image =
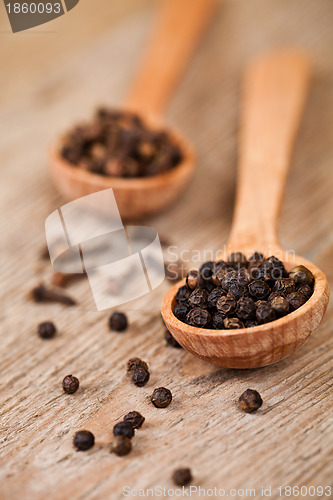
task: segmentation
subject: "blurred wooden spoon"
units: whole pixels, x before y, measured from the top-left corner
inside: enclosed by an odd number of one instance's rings
[[[149,44],[147,53],[124,105],[124,109],[140,113],[145,122],[153,128],[164,128],[181,148],[183,155],[183,160],[177,167],[167,172],[152,177],[140,178],[124,178],[98,175],[72,165],[61,156],[61,140],[57,142],[51,150],[49,156],[52,178],[59,191],[69,201],[103,189],[113,188],[122,219],[136,219],[153,214],[165,208],[177,198],[184,189],[192,175],[195,165],[195,156],[191,145],[172,128],[165,126],[162,117],[165,106],[199,39],[212,16],[219,0],[164,0],[158,19]]]

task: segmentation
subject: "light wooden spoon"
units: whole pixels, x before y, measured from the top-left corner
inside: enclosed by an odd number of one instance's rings
[[[162,7],[148,46],[148,51],[123,108],[140,113],[151,128],[162,127],[168,131],[183,152],[183,161],[175,168],[165,173],[147,178],[129,178],[102,176],[71,165],[60,155],[61,139],[51,149],[49,156],[52,178],[58,189],[65,198],[71,200],[104,189],[113,188],[122,219],[137,219],[162,210],[177,198],[184,189],[192,175],[195,164],[195,158],[192,146],[173,129],[166,127],[161,118],[166,104],[176,83],[184,69],[200,37],[212,16],[218,3],[218,0],[164,0]]]
[[[179,287],[185,284],[185,280],[177,284],[165,295],[162,305],[162,315],[168,329],[178,342],[191,353],[208,362],[229,368],[253,368],[272,364],[284,358],[302,346],[321,321],[329,301],[329,288],[324,273],[310,262],[289,252],[282,250],[278,242],[276,226],[294,141],[307,95],[310,72],[310,65],[306,56],[296,51],[285,50],[266,54],[251,63],[245,73],[244,101],[241,126],[239,166],[236,204],[231,234],[224,254],[219,257],[225,260],[232,251],[242,251],[248,258],[256,249],[266,256],[275,255],[283,261],[288,271],[297,264],[304,264],[315,276],[314,294],[303,306],[284,317],[272,322],[255,327],[236,330],[215,330],[194,328],[178,320],[172,313],[175,304],[175,295]]]

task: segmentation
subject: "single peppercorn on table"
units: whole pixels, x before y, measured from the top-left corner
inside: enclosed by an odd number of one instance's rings
[[[2,43],[0,47],[1,76],[1,167],[0,200],[2,221],[1,266],[0,435],[0,500],[122,500],[124,485],[134,488],[175,487],[171,476],[175,470],[190,468],[193,486],[205,488],[256,490],[256,498],[261,498],[261,487],[271,488],[271,500],[285,499],[284,487],[304,486],[302,499],[310,500],[309,490],[332,483],[332,385],[333,309],[330,305],[319,329],[300,350],[278,364],[255,370],[231,370],[210,365],[166,343],[159,313],[162,296],[171,286],[167,281],[149,297],[143,312],[121,309],[128,317],[128,328],[123,332],[109,331],[109,312],[98,313],[84,304],[85,297],[91,297],[86,279],[73,281],[60,291],[74,298],[79,305],[41,304],[26,300],[26,293],[41,282],[50,287],[53,276],[50,262],[38,259],[44,244],[44,220],[64,202],[52,187],[47,171],[45,152],[50,141],[73,123],[89,115],[98,104],[120,105],[138,57],[142,54],[152,17],[151,0],[81,1],[72,11],[49,24],[26,33],[10,34],[8,20],[0,15]],[[280,232],[282,247],[294,250],[322,268],[332,286],[333,171],[332,10],[328,0],[225,0],[176,93],[166,118],[191,139],[199,155],[196,173],[192,183],[174,208],[148,223],[170,242],[169,261],[176,253],[188,270],[198,250],[201,263],[216,257],[203,250],[219,252],[230,231],[235,179],[240,76],[246,61],[259,52],[288,43],[309,50],[315,69],[309,99],[297,140],[280,220]],[[138,411],[146,420],[131,441],[132,450],[122,457],[110,452],[114,426],[132,411]],[[126,362],[135,356],[149,363],[150,379],[144,387],[135,387],[126,371]],[[257,390],[264,403],[254,414],[239,409],[238,399],[248,389]],[[72,444],[75,432],[88,429],[95,437],[95,445],[87,451],[76,451]],[[155,408],[149,398],[158,386],[170,389],[174,398],[167,408]],[[79,379],[81,387],[73,394],[65,394],[61,382],[70,373]],[[38,324],[51,320],[57,331],[52,339],[39,338]],[[117,448],[122,454],[128,451],[126,444]]]

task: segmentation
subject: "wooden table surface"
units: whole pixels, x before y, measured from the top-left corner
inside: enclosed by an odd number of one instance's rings
[[[159,314],[161,298],[170,285],[166,282],[148,297],[141,311],[129,311],[130,329],[121,335],[107,330],[108,311],[99,313],[82,305],[91,291],[85,281],[71,285],[68,290],[80,302],[78,307],[33,304],[25,295],[39,280],[49,283],[52,273],[51,264],[38,258],[45,241],[44,222],[47,216],[63,203],[50,182],[45,151],[54,137],[74,121],[89,116],[97,103],[121,104],[141,53],[156,2],[132,0],[91,2],[82,0],[73,11],[45,26],[12,35],[1,3],[0,62],[2,70],[1,83],[1,262],[0,447],[1,453],[0,500],[121,499],[123,487],[144,488],[159,486],[172,488],[171,473],[178,464],[191,467],[195,486],[223,488],[237,499],[246,496],[238,489],[255,488],[257,497],[261,497],[261,486],[272,487],[272,498],[279,498],[278,486],[329,486],[332,482],[332,348],[333,310],[330,306],[320,328],[301,350],[279,364],[255,370],[230,370],[211,366],[183,351],[166,346]],[[225,0],[168,107],[167,119],[189,137],[198,151],[198,166],[194,180],[182,198],[169,211],[147,222],[174,245],[172,251],[186,259],[198,250],[206,260],[226,242],[231,223],[236,172],[239,89],[242,67],[249,57],[265,49],[292,44],[309,51],[316,66],[309,100],[298,139],[288,181],[280,223],[281,244],[316,263],[333,283],[333,139],[333,9],[330,0]],[[123,459],[109,453],[113,424],[133,408],[142,412],[147,421],[134,438],[133,452]],[[127,379],[125,363],[133,354],[149,361],[152,377],[146,386],[138,389]],[[265,403],[255,415],[244,414],[235,405],[240,394],[249,387],[259,390]],[[88,428],[96,435],[96,446],[84,454],[72,449],[72,435],[81,428]],[[171,388],[175,398],[169,408],[158,410],[148,401],[153,388],[162,385]],[[36,334],[37,324],[44,320],[54,320],[60,332],[52,341],[42,341]],[[73,397],[62,393],[61,381],[69,372],[78,376],[82,385]]]

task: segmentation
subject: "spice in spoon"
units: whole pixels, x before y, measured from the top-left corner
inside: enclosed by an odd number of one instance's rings
[[[182,160],[182,152],[175,140],[166,130],[152,128],[146,125],[139,115],[130,112],[104,108],[99,108],[90,122],[76,126],[63,137],[60,153],[63,158],[74,167],[80,168],[103,176],[122,177],[147,177],[157,175],[168,171],[176,167]]]
[[[303,266],[297,266],[288,273],[282,261],[273,256],[266,259],[261,253],[256,252],[247,260],[243,254],[237,252],[230,255],[228,261],[208,262],[204,263],[198,271],[193,270],[188,273],[185,284],[178,289],[175,299],[174,315],[178,320],[195,327],[222,330],[248,328],[268,323],[286,315],[302,306],[312,295],[314,287],[314,277],[310,270]]]

